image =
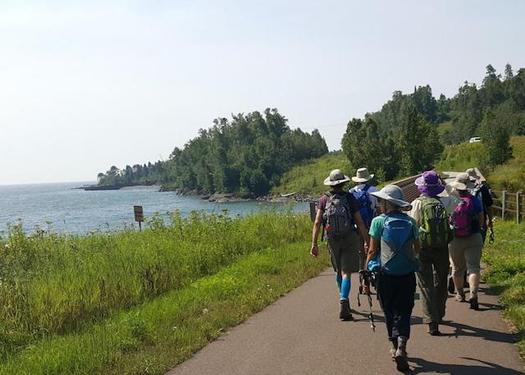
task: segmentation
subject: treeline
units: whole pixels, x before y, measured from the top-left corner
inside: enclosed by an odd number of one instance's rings
[[[442,94],[437,99],[433,96],[431,86],[417,86],[412,94],[404,94],[400,91],[395,91],[391,100],[384,104],[380,111],[366,114],[364,119],[353,119],[348,123],[346,132],[342,141],[342,149],[348,158],[352,168],[366,166],[375,171],[381,181],[390,180],[400,176],[412,175],[433,166],[441,156],[443,146],[468,141],[471,137],[480,136],[488,151],[484,165],[490,167],[503,163],[513,155],[509,142],[510,135],[525,135],[525,69],[519,69],[515,75],[511,66],[507,63],[503,78],[490,64],[486,68],[486,74],[480,87],[473,83],[465,82],[454,97],[448,99]]]
[[[255,112],[233,116],[232,120],[221,118],[214,120],[214,125],[208,130],[201,129],[198,136],[190,141],[181,149],[175,148],[168,161],[142,166],[126,167],[123,171],[113,166],[108,172],[99,174],[99,185],[127,185],[141,183],[161,183],[171,188],[189,192],[204,193],[234,193],[259,196],[268,193],[279,181],[282,174],[293,166],[303,161],[321,156],[328,152],[326,142],[316,129],[311,134],[298,129],[292,129],[288,126],[286,118],[275,109],[266,109],[263,113]]]

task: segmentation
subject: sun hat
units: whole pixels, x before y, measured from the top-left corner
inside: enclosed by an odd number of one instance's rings
[[[485,180],[477,168],[470,168],[465,171],[469,176],[472,182],[480,182],[485,181]]]
[[[466,191],[464,190],[470,189],[475,187],[475,186],[468,173],[460,173],[456,176],[456,180],[449,184],[457,190]]]
[[[352,176],[352,181],[358,183],[362,183],[366,182],[370,180],[374,177],[374,174],[370,174],[367,168],[358,168],[356,172],[356,176]]]
[[[324,185],[331,186],[339,185],[350,181],[350,178],[343,173],[340,169],[335,169],[330,172],[329,178],[328,176],[324,181]]]
[[[420,192],[427,195],[432,197],[436,196],[445,190],[445,187],[441,181],[437,172],[431,170],[429,171],[425,171],[420,177],[415,180],[415,184]]]
[[[393,185],[387,185],[379,191],[375,192],[371,192],[370,194],[378,198],[383,199],[401,208],[406,209],[411,209],[411,204],[405,201],[404,194],[402,190],[399,186]]]

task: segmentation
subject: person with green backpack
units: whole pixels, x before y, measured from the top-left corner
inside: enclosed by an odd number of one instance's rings
[[[438,195],[446,189],[437,172],[431,170],[423,173],[420,177],[416,179],[415,183],[421,195],[412,202],[412,209],[410,214],[420,228],[421,251],[420,255],[421,267],[417,273],[418,283],[422,296],[424,320],[428,325],[428,331],[431,336],[440,336],[439,325],[445,315],[448,292],[447,284],[449,267],[449,259],[448,244],[452,239],[452,233],[449,223],[449,215],[445,206]]]

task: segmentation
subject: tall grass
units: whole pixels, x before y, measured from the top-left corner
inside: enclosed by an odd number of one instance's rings
[[[168,224],[158,217],[153,222],[150,229],[143,232],[126,231],[108,234],[101,233],[85,236],[74,236],[45,233],[26,235],[20,226],[12,227],[7,239],[0,247],[0,356],[6,358],[30,344],[53,335],[76,332],[121,310],[135,306],[170,290],[179,289],[204,276],[213,274],[245,255],[268,248],[275,248],[307,238],[310,227],[307,217],[290,214],[262,213],[243,218],[231,218],[227,216],[195,213],[185,220],[176,213]]]
[[[516,224],[512,222],[498,222],[495,227],[496,241],[492,244],[486,244],[483,254],[483,260],[488,266],[487,270],[484,272],[484,276],[491,286],[495,288],[498,293],[501,293],[501,301],[505,308],[505,314],[513,323],[516,327],[520,338],[519,345],[521,354],[525,359],[525,224]]]

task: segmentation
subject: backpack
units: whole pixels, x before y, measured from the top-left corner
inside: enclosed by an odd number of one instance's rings
[[[325,210],[323,215],[327,237],[330,239],[342,238],[348,235],[350,231],[355,230],[355,226],[352,215],[349,193],[330,193],[326,193],[328,199]]]
[[[421,237],[422,247],[427,248],[441,249],[446,248],[448,243],[452,240],[452,232],[450,227],[448,214],[443,204],[438,198],[430,197],[425,197],[420,199],[421,201],[421,231],[420,235]]]
[[[470,195],[468,196],[462,196],[459,204],[455,208],[453,213],[451,217],[451,223],[453,227],[455,237],[466,237],[470,236],[473,232],[473,227],[474,217],[473,210],[474,206],[473,201],[475,198]]]
[[[359,190],[354,190],[354,196],[358,202],[360,207],[360,214],[366,227],[370,229],[371,222],[374,216],[374,211],[371,206],[371,201],[369,198],[368,190],[370,187],[370,185],[366,184],[363,189]]]
[[[412,249],[413,240],[413,223],[409,217],[387,215],[384,224],[381,239],[381,251],[380,260],[381,268],[385,273],[395,275],[404,275],[419,270],[419,264]]]

